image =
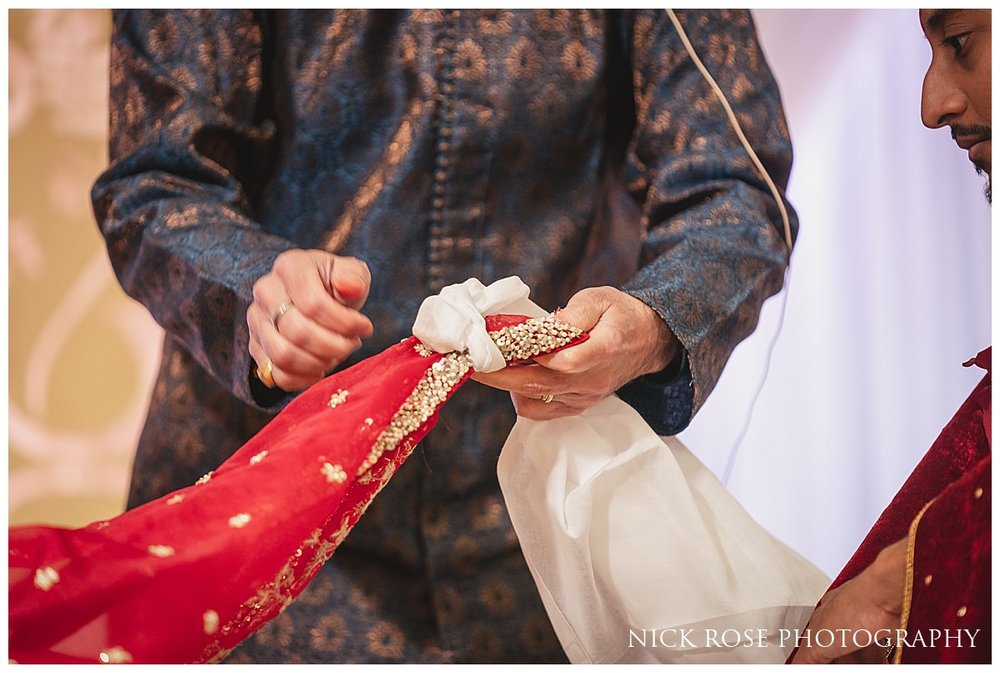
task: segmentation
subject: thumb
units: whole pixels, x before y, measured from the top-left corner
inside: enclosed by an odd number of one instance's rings
[[[594,289],[586,289],[579,292],[572,297],[565,308],[557,311],[555,318],[589,333],[597,325],[611,305],[601,292]],[[534,361],[548,368],[569,373],[580,371],[592,364],[591,352],[596,345],[591,340],[570,348],[562,350],[550,355],[536,357]]]
[[[334,260],[331,280],[334,296],[346,305],[357,310],[361,309],[367,298],[371,283],[371,275],[367,264],[362,260],[352,257],[338,257]]]
[[[593,329],[610,306],[610,302],[606,300],[601,293],[595,292],[591,289],[585,289],[575,294],[570,300],[565,308],[558,310],[555,316],[558,320],[568,323],[580,329],[588,332]]]

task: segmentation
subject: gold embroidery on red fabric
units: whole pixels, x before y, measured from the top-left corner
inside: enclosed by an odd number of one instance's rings
[[[552,317],[548,316],[544,318],[532,318],[522,323],[506,327],[489,333],[507,361],[526,360],[540,354],[549,352],[566,345],[584,333],[580,329]]]
[[[180,503],[184,500],[184,494],[176,494],[166,501],[166,505],[172,505]]]
[[[328,483],[332,483],[343,484],[347,479],[347,475],[342,466],[339,464],[334,465],[325,461],[320,469]]]
[[[414,449],[414,442],[407,437],[429,419],[471,368],[471,360],[466,352],[454,352],[446,355],[430,366],[391,420],[388,427],[377,438],[356,479],[358,486],[368,486],[375,480],[378,486],[338,520],[327,521],[322,528],[315,529],[286,562],[273,580],[260,588],[255,595],[243,603],[234,617],[218,630],[220,638],[228,637],[237,629],[240,635],[250,634],[290,603],[346,538],[357,520],[395,473],[397,466]],[[583,332],[548,316],[543,319],[531,319],[519,325],[504,328],[490,333],[506,359],[526,359],[568,344]],[[222,661],[233,648],[223,648],[217,639],[203,651],[202,660],[213,662]],[[323,458],[323,475],[335,474],[340,465],[332,465]],[[379,461],[387,451],[402,451],[392,460]],[[373,425],[373,419],[365,419],[366,424]]]
[[[214,610],[205,610],[203,614],[203,629],[206,635],[212,635],[217,632],[219,625],[219,614]]]
[[[148,548],[148,552],[152,555],[161,558],[167,558],[175,554],[175,550],[173,547],[166,545],[150,545]]]
[[[445,355],[428,369],[375,442],[367,458],[363,461],[356,474],[360,476],[369,470],[386,451],[391,451],[408,435],[415,431],[432,416],[471,367],[471,360],[467,352],[453,352]],[[522,323],[505,327],[489,333],[506,360],[524,360],[566,345],[581,335],[582,331],[569,324],[548,316],[544,318],[532,318]]]
[[[409,434],[415,431],[432,416],[471,367],[471,360],[466,352],[454,352],[445,355],[427,370],[404,402],[374,443],[368,456],[362,463],[355,474],[359,476],[368,471],[386,451],[392,450]]]
[[[347,400],[350,391],[339,389],[333,394],[332,394],[328,402],[328,407],[335,408],[342,404]]]
[[[259,464],[268,454],[268,450],[264,450],[250,458],[250,464],[253,465]]]
[[[274,579],[258,589],[255,595],[249,598],[237,609],[236,614],[217,631],[219,638],[208,644],[202,653],[201,660],[210,663],[217,663],[229,655],[233,648],[224,648],[221,644],[221,638],[227,638],[236,630],[244,637],[252,633],[269,619],[289,605],[298,591],[311,577],[310,571],[317,569],[322,562],[314,566],[313,562],[325,552],[324,548],[331,545],[322,539],[322,528],[316,528],[280,569]],[[302,561],[303,549],[318,547],[321,551],[314,555],[309,565],[304,568],[302,573],[296,576],[295,568]]]
[[[231,517],[228,522],[229,526],[237,529],[242,528],[250,522],[252,518],[250,514],[246,513],[240,513]]]
[[[51,567],[44,567],[36,569],[34,580],[34,586],[43,591],[48,591],[61,580],[58,571]]]
[[[132,663],[133,659],[131,654],[121,646],[115,646],[106,651],[102,651],[99,656],[101,662],[115,664]]]
[[[914,570],[916,537],[919,524],[924,514],[935,501],[936,497],[925,504],[912,521],[909,529],[907,545],[903,604],[901,614],[899,628],[905,632],[910,615],[913,593]],[[905,640],[897,641],[897,646],[891,663],[900,664],[905,644]]]

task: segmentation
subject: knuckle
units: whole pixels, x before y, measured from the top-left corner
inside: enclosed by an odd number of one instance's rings
[[[286,370],[292,369],[294,362],[294,350],[290,343],[286,340],[282,339],[271,345],[269,351],[269,355],[274,365]]]
[[[313,291],[306,294],[297,300],[295,305],[301,312],[308,316],[314,316],[321,315],[325,307],[321,297]]]
[[[283,274],[292,269],[295,265],[295,259],[294,250],[290,250],[279,254],[275,259],[272,268],[275,273]]]
[[[536,381],[527,381],[522,386],[521,395],[529,397],[536,397],[548,394],[548,388],[542,384]]]
[[[278,332],[286,339],[293,343],[305,346],[309,341],[309,334],[308,330],[303,324],[303,320],[296,316],[294,312],[290,311],[283,316],[280,320],[280,327],[277,327]]]
[[[575,349],[568,349],[560,352],[560,356],[549,363],[549,368],[555,371],[563,373],[570,373],[582,370],[587,360],[586,355]]]
[[[260,303],[269,283],[270,274],[257,278],[252,287],[252,294],[254,302]]]

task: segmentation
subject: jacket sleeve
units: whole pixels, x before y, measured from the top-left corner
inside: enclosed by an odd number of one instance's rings
[[[908,646],[900,648],[899,657],[904,663],[988,663],[991,659],[991,571],[992,567],[991,516],[991,455],[982,458],[926,505],[912,523],[908,537],[907,570],[901,626],[908,633],[965,633],[972,640],[958,641],[952,636],[937,645],[914,639]]]
[[[135,11],[114,11],[111,50],[109,168],[98,179],[92,190],[93,208],[116,274],[125,291],[144,305],[169,336],[186,346],[198,362],[239,398],[252,404],[246,314],[255,280],[269,271],[275,257],[295,245],[265,231],[254,219],[254,196],[265,182],[276,133],[268,115],[262,75],[263,38],[257,15],[254,11]]]
[[[641,206],[645,235],[639,272],[623,289],[655,309],[682,343],[687,361],[677,366],[678,376],[639,379],[622,392],[627,401],[638,386],[644,390],[643,414],[657,432],[673,434],[684,428],[712,390],[735,346],[755,329],[763,301],[781,288],[789,252],[780,213],[772,194],[747,155],[716,96],[691,59],[665,11],[645,10],[636,13],[631,35],[636,127],[629,150],[630,191]],[[760,49],[751,16],[747,11],[680,11],[676,12],[692,45],[729,100],[742,129],[780,191],[786,187],[791,165],[791,147],[777,86]],[[688,414],[679,414],[677,400],[683,400],[683,386],[690,386]],[[795,214],[787,204],[793,237],[798,228]]]

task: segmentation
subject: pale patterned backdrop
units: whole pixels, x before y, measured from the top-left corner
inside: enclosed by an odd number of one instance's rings
[[[106,164],[108,47],[111,14],[105,10],[13,10],[9,12],[9,429],[9,516],[11,524],[41,522],[75,526],[119,512],[123,507],[129,464],[147,401],[162,333],[142,307],[127,298],[116,283],[90,208],[89,187]]]
[[[928,132],[919,123],[919,87],[929,54],[914,10],[755,11],[766,53],[781,85],[797,155],[789,192],[803,223],[794,258],[788,311],[771,370],[728,485],[760,522],[832,574],[838,569],[928,445],[980,377],[959,364],[990,341],[990,214],[967,160],[944,131]],[[89,187],[105,163],[108,13],[104,10],[22,10],[9,13],[10,287],[9,471],[11,523],[81,524],[117,513],[123,507],[129,463],[144,413],[162,335],[143,309],[123,295],[113,277],[89,207]],[[714,470],[720,473],[745,417],[776,322],[778,300],[767,303],[759,332],[739,348],[708,404],[682,439]]]

